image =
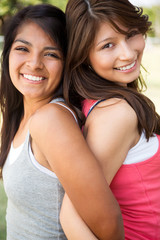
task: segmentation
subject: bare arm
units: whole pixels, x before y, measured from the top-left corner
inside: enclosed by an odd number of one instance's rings
[[[49,104],[35,114],[31,121],[30,130],[33,141],[48,163],[50,168],[54,171],[62,184],[65,190],[75,207],[78,213],[83,220],[99,239],[119,239],[117,240],[123,239],[124,235],[122,218],[119,206],[112,193],[104,177],[101,169],[97,161],[88,147],[84,138],[72,115],[62,107],[54,104]]]
[[[102,108],[98,107],[93,113],[87,123],[87,127],[85,128],[87,140],[92,150],[101,164],[104,173],[108,182],[110,183],[119,168],[122,164],[131,146],[135,144],[136,140],[139,136],[137,129],[137,120],[136,116],[134,112],[131,108],[125,101],[115,100],[111,99],[112,104],[107,108],[103,108],[105,107],[104,102]],[[79,240],[88,239],[95,239],[94,235],[85,224],[80,217],[74,208],[74,207],[67,196],[64,199],[61,211],[61,223],[64,230],[69,240],[75,239]],[[117,105],[112,105],[114,102]]]
[[[92,111],[87,120],[84,130],[85,136],[89,146],[99,162],[103,170],[106,179],[109,185],[110,184],[116,173],[123,163],[127,155],[129,150],[137,143],[140,137],[139,135],[137,118],[136,114],[129,104],[124,100],[115,99],[111,99],[101,103]]]
[[[98,239],[91,231],[86,224],[79,215],[68,197],[66,193],[63,200],[63,202],[60,215],[60,221],[63,229],[68,240],[85,240],[83,239],[92,240],[98,240]]]

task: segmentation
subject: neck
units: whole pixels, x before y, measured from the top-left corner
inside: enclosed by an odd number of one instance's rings
[[[32,101],[25,98],[23,99],[24,111],[23,119],[28,119],[39,109],[50,102],[52,98],[43,99],[39,100],[35,99],[35,100],[33,99]]]

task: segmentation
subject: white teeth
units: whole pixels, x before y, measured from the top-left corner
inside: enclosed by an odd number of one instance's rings
[[[39,77],[25,74],[22,75],[29,80],[36,81],[40,81],[44,79],[44,77]]]
[[[135,64],[135,62],[133,62],[133,63],[125,67],[116,68],[119,70],[122,70],[123,71],[131,69]]]

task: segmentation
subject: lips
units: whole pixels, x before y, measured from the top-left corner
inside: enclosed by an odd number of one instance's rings
[[[39,82],[37,81],[41,81],[45,79],[45,77],[41,76],[36,76],[28,74],[22,74],[23,77],[29,80]]]
[[[129,69],[131,69],[135,66],[136,62],[135,60],[134,62],[126,66],[121,67],[117,68],[114,68],[121,71],[131,70]]]

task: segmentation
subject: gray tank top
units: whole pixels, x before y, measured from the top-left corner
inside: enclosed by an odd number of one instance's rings
[[[51,174],[47,174],[34,165],[31,159],[29,152],[30,145],[29,144],[30,135],[28,131],[28,134],[26,138],[21,152],[16,160],[11,165],[7,165],[7,160],[3,170],[3,174],[4,186],[8,199],[7,212],[6,216],[7,226],[7,240],[66,240],[66,238],[59,221],[59,215],[61,207],[62,200],[64,195],[64,190],[57,177]]]

